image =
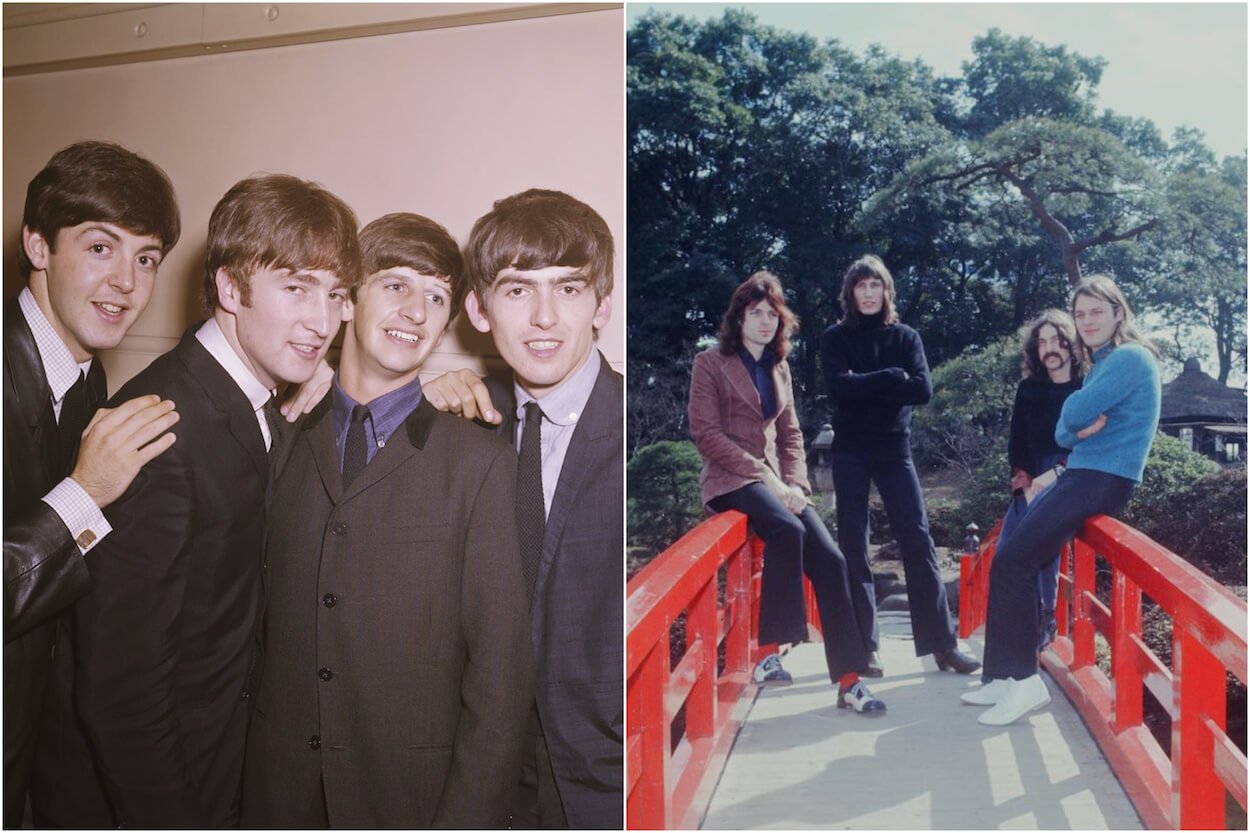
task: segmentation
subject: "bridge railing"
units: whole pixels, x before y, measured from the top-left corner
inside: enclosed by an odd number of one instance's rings
[[[753,666],[761,658],[758,640],[758,607],[762,544],[749,530],[745,514],[727,511],[702,522],[640,571],[628,584],[627,687],[627,826],[632,829],[696,828],[740,724],[735,709],[750,685]],[[671,632],[684,613],[685,647],[674,665]],[[815,627],[816,607],[808,585],[808,626]],[[674,745],[674,721],[684,711],[684,731]]]
[[[1226,792],[1247,809],[1247,759],[1226,734],[1226,671],[1247,683],[1247,604],[1186,561],[1134,529],[1103,515],[1090,519],[1062,557],[1058,611],[1059,635],[1041,659],[1079,711],[1148,827],[1156,829],[1224,828],[1226,821]],[[961,563],[960,635],[968,636],[985,621],[990,569],[997,544],[997,526],[977,555],[965,555]],[[1142,600],[1144,594],[1172,619],[1172,669],[1142,641]],[[1171,715],[1171,758],[1143,723],[1143,691],[1148,691]],[[1110,608],[1096,594],[1096,560],[1100,555],[1111,570]],[[1098,653],[1109,654],[1110,675],[1097,665]]]

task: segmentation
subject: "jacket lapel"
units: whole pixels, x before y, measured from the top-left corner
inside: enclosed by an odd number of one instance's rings
[[[196,324],[187,330],[175,351],[190,375],[201,387],[212,404],[227,420],[231,436],[247,453],[262,483],[269,479],[269,459],[255,410],[239,386],[194,335],[201,324]]]
[[[18,303],[14,300],[5,312],[4,329],[4,365],[15,401],[6,401],[10,390],[6,390],[5,410],[16,409],[30,436],[32,447],[42,451],[37,456],[43,468],[43,482],[51,484],[60,480],[65,474],[60,471],[59,442],[56,436],[57,425],[52,405],[52,394],[43,369],[42,360],[32,333]],[[99,367],[97,379],[103,379],[103,369],[96,360],[92,366],[93,375]]]
[[[548,515],[542,554],[536,581],[535,600],[539,598],[577,497],[584,492],[588,472],[595,468],[595,462],[602,456],[604,443],[613,442],[619,435],[613,430],[615,422],[622,418],[619,407],[614,412],[610,404],[611,366],[600,352],[600,371],[585,408],[574,430],[564,461]]]
[[[733,392],[754,409],[756,415],[762,417],[762,407],[758,391],[753,380],[741,358],[736,355],[726,356],[718,351],[716,355],[721,361],[721,371]]]

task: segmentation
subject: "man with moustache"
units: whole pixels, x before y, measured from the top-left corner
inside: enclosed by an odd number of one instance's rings
[[[349,286],[358,280],[360,262],[354,214],[346,204],[316,184],[285,175],[261,175],[236,183],[215,207],[209,223],[204,282],[205,302],[212,315],[124,387],[117,399],[152,393],[177,401],[182,417],[173,449],[147,465],[107,515],[114,531],[96,547],[100,555],[88,564],[94,588],[64,621],[55,664],[53,694],[37,756],[33,804],[36,824],[61,827],[226,827],[238,824],[241,773],[256,636],[262,604],[261,562],[271,435],[266,407],[278,385],[308,380],[337,332]]]
[[[348,323],[333,391],[304,419],[277,467],[266,544],[267,607],[263,632],[263,672],[248,740],[242,821],[245,827],[505,828],[532,694],[527,608],[515,528],[516,455],[508,444],[461,419],[437,411],[424,399],[419,373],[464,297],[463,263],[457,245],[442,226],[416,214],[387,214],[359,233],[365,276],[343,316]]]
[[[1076,341],[1075,326],[1069,314],[1057,309],[1047,309],[1027,325],[1023,345],[1022,379],[1017,388],[1012,413],[1008,449],[1008,461],[1011,468],[1012,498],[1000,531],[999,545],[1009,539],[1031,504],[1041,492],[1034,494],[1033,481],[1045,472],[1065,463],[1070,450],[1059,446],[1055,439],[1055,429],[1064,401],[1081,387],[1080,366],[1072,349]],[[1054,560],[1039,571],[1037,578],[1042,648],[1054,638],[1057,628],[1055,613],[1059,556],[1056,552]]]
[[[181,236],[174,189],[163,171],[151,162],[115,144],[88,141],[59,150],[28,185],[17,264],[28,284],[4,314],[4,827],[22,825],[38,728],[56,633],[55,616],[91,588],[85,557],[111,530],[101,511],[123,493],[141,466],[173,444],[174,435],[163,433],[179,419],[173,404],[154,396],[140,396],[112,410],[99,408],[107,394],[105,374],[96,354],[117,346],[149,302],[161,261]]]

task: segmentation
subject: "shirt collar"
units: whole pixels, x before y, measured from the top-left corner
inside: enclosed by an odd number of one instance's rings
[[[753,370],[758,366],[766,368],[771,368],[774,363],[772,353],[770,349],[765,349],[758,360],[753,356],[744,345],[739,347],[738,355],[746,363],[747,367]]]
[[[524,406],[533,400],[538,402],[547,421],[560,425],[572,425],[576,423],[584,409],[596,382],[600,368],[597,350],[592,348],[580,367],[567,379],[540,399],[533,397],[518,384],[514,385],[517,402],[517,419],[523,421]]]
[[[423,395],[419,377],[366,403],[369,409],[369,418],[372,422],[375,438],[386,440],[402,424],[419,404]],[[337,433],[344,433],[353,409],[358,403],[342,389],[339,374],[336,372],[332,389],[332,415]]]
[[[1094,363],[1100,362],[1115,349],[1116,345],[1109,341],[1108,343],[1099,348],[1092,353],[1092,359]]]
[[[43,366],[44,374],[52,393],[53,400],[59,402],[74,383],[89,371],[93,360],[78,363],[43,313],[29,287],[24,287],[18,298],[19,306],[32,332]]]
[[[195,337],[222,367],[247,397],[254,410],[260,410],[275,393],[264,386],[246,366],[227,340],[215,318],[210,317],[196,332]]]

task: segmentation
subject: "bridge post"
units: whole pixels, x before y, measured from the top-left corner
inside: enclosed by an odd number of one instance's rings
[[[1073,602],[1075,606],[1073,642],[1073,670],[1090,666],[1095,662],[1094,640],[1096,628],[1085,597],[1096,598],[1095,577],[1095,554],[1092,548],[1083,541],[1077,539],[1075,551]]]
[[[1073,551],[1072,542],[1070,541],[1063,545],[1060,556],[1060,568],[1058,576],[1056,607],[1057,635],[1063,637],[1071,637],[1070,614],[1071,602],[1075,597],[1071,578],[1073,563]]]
[[[648,654],[635,677],[629,683],[627,697],[630,725],[640,727],[638,758],[639,781],[630,793],[628,804],[628,827],[632,829],[665,829],[670,816],[667,763],[671,741],[671,727],[666,719],[663,698],[667,686],[670,641],[667,630]]]
[[[747,542],[728,558],[726,566],[726,586],[725,615],[727,620],[722,626],[725,632],[726,658],[726,674],[741,673],[745,676],[751,668],[750,655],[750,632],[752,619],[751,590],[751,547]]]
[[[1214,767],[1215,740],[1209,728],[1208,717],[1223,732],[1226,728],[1225,673],[1223,665],[1189,631],[1189,624],[1177,618],[1173,623],[1173,678],[1174,700],[1179,718],[1173,721],[1171,754],[1172,764],[1172,819],[1182,829],[1222,829],[1225,825],[1225,792]]]
[[[715,717],[717,646],[717,582],[713,580],[703,587],[694,598],[687,611],[687,653],[691,652],[698,645],[700,664],[695,682],[686,701],[686,737],[691,744],[714,735]]]
[[[1118,569],[1113,575],[1112,610],[1114,622],[1114,636],[1111,655],[1114,698],[1112,709],[1113,728],[1118,732],[1142,724],[1142,677],[1138,669],[1137,659],[1138,651],[1133,637],[1140,638],[1142,627],[1141,588]]]

